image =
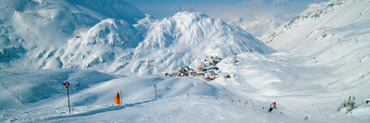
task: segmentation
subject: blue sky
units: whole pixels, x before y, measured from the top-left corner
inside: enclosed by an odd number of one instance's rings
[[[225,20],[236,19],[242,17],[270,16],[274,16],[286,18],[292,18],[307,8],[308,4],[313,3],[324,2],[329,0],[125,0],[137,7],[144,12],[149,14],[157,18],[161,19],[161,18],[173,16],[176,12],[180,10],[191,11],[195,11],[204,13],[212,17],[219,18]]]

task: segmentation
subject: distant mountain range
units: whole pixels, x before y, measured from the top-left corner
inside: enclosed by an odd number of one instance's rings
[[[0,65],[1,69],[23,68],[48,69],[53,68],[84,68],[108,72],[112,72],[140,74],[145,59],[151,59],[153,63],[156,67],[154,71],[158,73],[165,71],[171,71],[185,65],[189,65],[197,59],[212,55],[216,55],[222,57],[230,56],[234,53],[251,52],[270,53],[275,51],[270,48],[250,34],[241,29],[229,25],[219,19],[214,19],[204,14],[192,12],[180,12],[172,17],[161,20],[155,19],[149,15],[145,15],[136,8],[125,2],[112,0],[107,1],[93,0],[85,0],[79,1],[67,0],[53,1],[55,0],[32,1],[16,1],[6,0],[1,2],[1,6],[0,10],[4,13],[1,18],[1,24],[0,28],[5,31],[1,35],[1,39]]]

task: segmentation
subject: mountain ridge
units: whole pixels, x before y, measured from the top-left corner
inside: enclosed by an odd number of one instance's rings
[[[256,52],[264,54],[275,52],[270,48],[248,33],[237,27],[231,26],[219,19],[214,19],[204,14],[193,12],[180,12],[171,17],[158,20],[148,15],[143,14],[136,8],[125,2],[113,0],[103,2],[99,1],[73,1],[69,0],[57,1],[44,0],[46,1],[30,1],[22,3],[18,3],[9,1],[2,1],[4,5],[14,6],[15,9],[7,7],[0,9],[9,13],[6,16],[12,17],[14,21],[3,24],[11,32],[2,36],[8,39],[0,43],[8,45],[2,49],[0,54],[2,61],[0,65],[3,69],[16,68],[50,69],[57,68],[73,68],[90,69],[105,72],[112,72],[136,74],[142,73],[143,61],[148,58],[153,60],[153,64],[160,66],[154,70],[157,74],[166,71],[172,71],[182,66],[191,64],[198,59],[213,55],[224,57],[230,56],[234,53],[251,52]],[[9,34],[13,35],[15,39],[19,39],[18,43],[14,42],[14,38],[9,39]],[[134,12],[129,14],[122,13],[121,11]],[[14,55],[14,57],[8,57],[8,53]],[[112,8],[106,7],[112,5]]]

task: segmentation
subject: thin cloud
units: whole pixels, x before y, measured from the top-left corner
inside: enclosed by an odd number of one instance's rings
[[[275,0],[274,3],[278,5],[281,5],[286,3],[288,1],[284,0]]]

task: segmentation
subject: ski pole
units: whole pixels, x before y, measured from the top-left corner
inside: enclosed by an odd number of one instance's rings
[[[69,114],[71,114],[70,102],[69,93],[69,86],[70,86],[69,82],[66,81],[64,84],[64,86],[65,86],[67,90],[67,94],[68,104]]]

